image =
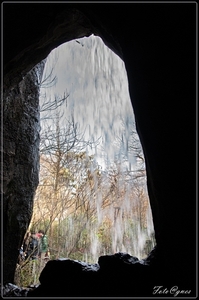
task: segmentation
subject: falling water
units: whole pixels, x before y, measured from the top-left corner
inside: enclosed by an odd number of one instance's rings
[[[60,126],[65,126],[66,121],[72,117],[79,130],[84,133],[84,140],[89,141],[85,147],[86,155],[94,155],[94,159],[100,166],[100,179],[105,182],[101,189],[97,188],[99,177],[95,176],[91,165],[90,170],[93,175],[95,192],[89,196],[87,205],[95,210],[95,214],[85,221],[83,215],[81,222],[85,222],[84,230],[87,234],[84,241],[90,247],[83,251],[83,260],[95,263],[100,255],[111,254],[118,252],[126,252],[142,260],[154,246],[153,225],[150,206],[147,195],[146,180],[145,176],[135,177],[141,170],[144,175],[143,164],[136,156],[129,142],[132,138],[132,129],[137,142],[140,143],[135,131],[133,108],[129,98],[127,77],[123,61],[108,48],[104,44],[99,37],[92,36],[69,42],[52,51],[47,60],[44,75],[49,73],[53,66],[53,72],[57,77],[56,85],[41,88],[41,107],[44,92],[47,99],[52,99],[56,96],[68,94],[67,100],[59,109],[63,116],[60,121]],[[74,241],[73,233],[75,232],[76,225],[71,216],[66,214],[68,232],[65,228],[61,234],[65,237],[65,246],[66,250]],[[45,118],[46,111],[41,114],[43,128],[45,122],[52,122]],[[106,191],[112,191],[110,196],[105,197]],[[138,150],[142,153],[141,144],[137,145]],[[108,172],[110,181],[106,181]],[[55,114],[55,110],[49,113]]]

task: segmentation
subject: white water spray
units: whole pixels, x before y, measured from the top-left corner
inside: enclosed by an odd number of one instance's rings
[[[84,243],[88,243],[89,247],[83,251],[83,259],[89,262],[97,262],[99,255],[112,254],[116,252],[126,252],[141,259],[145,257],[154,245],[154,241],[151,237],[154,231],[150,207],[147,196],[145,179],[139,180],[135,175],[140,167],[134,152],[130,150],[129,143],[132,137],[132,131],[134,124],[134,115],[128,91],[128,82],[123,61],[108,48],[104,44],[100,38],[92,36],[88,38],[83,38],[80,43],[73,41],[67,43],[52,51],[48,58],[44,74],[48,74],[55,57],[58,59],[53,72],[57,75],[57,85],[45,90],[46,96],[52,99],[55,94],[62,95],[67,90],[68,94],[67,105],[60,108],[63,116],[60,122],[61,126],[65,126],[65,122],[73,115],[74,121],[85,134],[84,139],[90,141],[86,149],[88,155],[94,155],[94,159],[101,165],[101,176],[96,176],[91,166],[90,171],[93,176],[94,186],[94,193],[90,191],[90,195],[88,201],[89,207],[93,209],[94,215],[86,221],[85,229],[89,239],[85,239]],[[66,249],[73,242],[72,233],[76,225],[69,216],[69,226],[71,230],[70,236],[65,244]],[[98,188],[99,182],[106,173],[105,183]],[[146,248],[147,241],[150,241],[150,247]],[[93,144],[97,139],[98,143]],[[137,146],[140,150],[142,146]]]

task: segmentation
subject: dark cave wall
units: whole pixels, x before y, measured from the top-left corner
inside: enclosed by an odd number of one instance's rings
[[[17,259],[23,238],[31,219],[33,207],[33,197],[39,181],[39,138],[40,124],[39,101],[39,85],[44,67],[44,62],[40,62],[33,70],[29,71],[22,81],[13,90],[7,90],[4,95],[4,99],[3,116],[4,120],[3,133],[3,168],[4,172],[3,185],[3,216],[3,226],[4,232],[3,237],[4,253],[3,251],[4,267],[4,279],[12,282]]]
[[[24,5],[27,9],[25,13],[15,4],[11,6],[8,4],[4,10],[4,38],[4,56],[3,105],[3,195],[3,278],[4,283],[9,282],[14,282],[14,276],[17,259],[22,240],[31,220],[33,205],[33,199],[38,184],[39,176],[39,132],[40,128],[39,109],[39,84],[44,68],[44,60],[50,52],[52,50],[59,45],[72,39],[90,35],[92,31],[89,22],[82,13],[73,9],[69,9],[64,12],[60,8],[47,11],[45,6],[45,11],[38,5]],[[12,20],[15,25],[11,26]],[[17,27],[15,23],[17,19]]]
[[[18,85],[24,75],[35,65],[49,54],[51,50],[64,42],[95,33],[102,37],[108,46],[124,59],[128,77],[130,94],[135,114],[137,128],[142,144],[145,156],[147,171],[148,190],[153,214],[158,250],[160,268],[169,270],[169,276],[177,277],[184,282],[188,280],[193,284],[195,273],[196,218],[195,187],[195,138],[196,60],[195,38],[196,34],[195,3],[185,4],[124,4],[77,5],[53,4],[26,4],[19,7],[16,3],[4,10],[4,53],[4,90],[7,96],[12,93],[17,95]],[[17,155],[11,154],[5,157],[6,164],[12,160],[20,161],[20,150]],[[20,226],[24,227],[17,220],[16,238],[15,243],[17,247],[21,237]],[[11,235],[11,229],[7,218],[8,214],[5,210],[5,235]],[[10,247],[5,259],[7,266],[11,254],[13,259],[9,266],[13,271],[14,256]],[[19,148],[29,136],[22,131],[18,136]],[[12,197],[4,197],[5,208],[12,205]],[[23,203],[20,207],[10,210],[12,216],[22,209]],[[15,143],[11,140],[8,148],[15,149]],[[15,196],[17,205],[20,201],[17,189]],[[5,129],[11,125],[4,117]],[[29,193],[33,192],[32,181],[29,181],[30,188]],[[4,277],[12,282],[12,275]],[[9,172],[13,172],[12,168],[8,166]],[[8,106],[7,99],[3,105]],[[17,187],[21,193],[23,188]],[[26,196],[22,200],[26,203]]]
[[[19,83],[26,74],[29,71],[37,64],[48,56],[50,52],[61,44],[71,40],[91,35],[94,31],[94,29],[89,21],[84,14],[69,4],[65,5],[52,5],[39,3],[35,4],[36,3],[11,4],[8,3],[3,5],[4,27],[4,75],[3,88],[7,90]],[[13,53],[11,49],[16,49]]]

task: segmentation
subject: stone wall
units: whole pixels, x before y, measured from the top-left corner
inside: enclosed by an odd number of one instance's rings
[[[13,282],[13,268],[15,268],[18,252],[32,215],[33,203],[33,198],[38,184],[39,176],[39,139],[40,124],[39,101],[39,85],[44,67],[44,62],[41,62],[27,74],[19,84],[11,90],[7,90],[4,95],[3,108],[3,198],[3,208],[4,212],[3,225],[3,237],[4,251],[3,255],[4,261],[4,281]]]

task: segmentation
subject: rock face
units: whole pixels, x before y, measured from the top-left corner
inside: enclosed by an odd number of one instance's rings
[[[145,156],[148,190],[152,210],[157,246],[154,254],[160,286],[166,280],[164,274],[169,273],[174,286],[177,280],[182,289],[191,290],[194,297],[196,290],[196,184],[195,144],[196,120],[195,116],[196,102],[196,3],[137,3],[91,4],[69,3],[39,4],[3,3],[4,26],[4,100],[3,104],[4,116],[4,189],[3,193],[4,209],[3,215],[4,255],[4,282],[13,282],[15,266],[18,248],[31,216],[33,196],[38,180],[38,132],[39,128],[38,115],[38,88],[35,84],[35,75],[28,72],[48,55],[52,49],[67,41],[94,33],[100,36],[108,46],[123,59],[126,67],[129,84],[129,90],[134,110],[137,128]],[[112,281],[109,277],[110,286],[115,285]]]
[[[163,276],[159,268],[153,263],[146,260],[141,260],[126,253],[117,253],[113,255],[100,256],[97,264],[90,264],[75,260],[66,259],[49,261],[39,277],[41,284],[34,289],[28,291],[27,297],[123,297],[168,297],[179,296],[186,297],[191,295],[191,291],[186,284],[182,290],[181,281],[175,277],[175,285],[173,285],[173,277],[171,273],[165,274]]]
[[[7,297],[27,297],[28,289],[21,288],[13,284],[9,283],[7,284],[6,285],[2,287],[2,296]]]
[[[4,216],[3,220],[4,232],[3,238],[4,250],[3,254],[4,264],[4,277],[11,279],[15,268],[18,255],[18,249],[20,249],[23,238],[29,224],[32,215],[33,205],[33,199],[36,188],[38,184],[39,160],[39,138],[40,124],[39,101],[39,82],[43,73],[44,63],[42,62],[26,74],[25,78],[12,90],[6,90],[4,94],[4,99],[3,116],[4,120],[3,133],[3,167],[4,173],[3,184],[4,188],[3,193],[3,212]]]
[[[11,284],[6,284],[3,288],[3,297],[25,297],[30,298],[55,297],[92,297],[128,297],[132,298],[139,297],[174,297],[179,296],[188,298],[192,292],[186,284],[182,290],[179,278],[175,278],[175,285],[173,285],[173,278],[172,273],[162,274],[161,269],[161,265],[159,269],[154,261],[154,249],[147,259],[141,260],[126,253],[117,253],[113,255],[107,255],[99,257],[98,263],[92,264],[76,260],[66,259],[60,259],[48,261],[39,278],[41,283],[34,287],[28,288],[21,288]]]
[[[40,286],[33,290],[28,292],[28,297],[64,297],[68,297],[72,296],[77,297],[108,297],[115,296],[119,297],[126,296],[143,296],[152,293],[152,287],[148,277],[152,275],[152,269],[143,261],[139,261],[137,257],[133,257],[126,253],[117,253],[113,255],[100,256],[98,264],[89,264],[79,261],[67,259],[48,261],[40,276]],[[145,289],[141,288],[144,282]]]

